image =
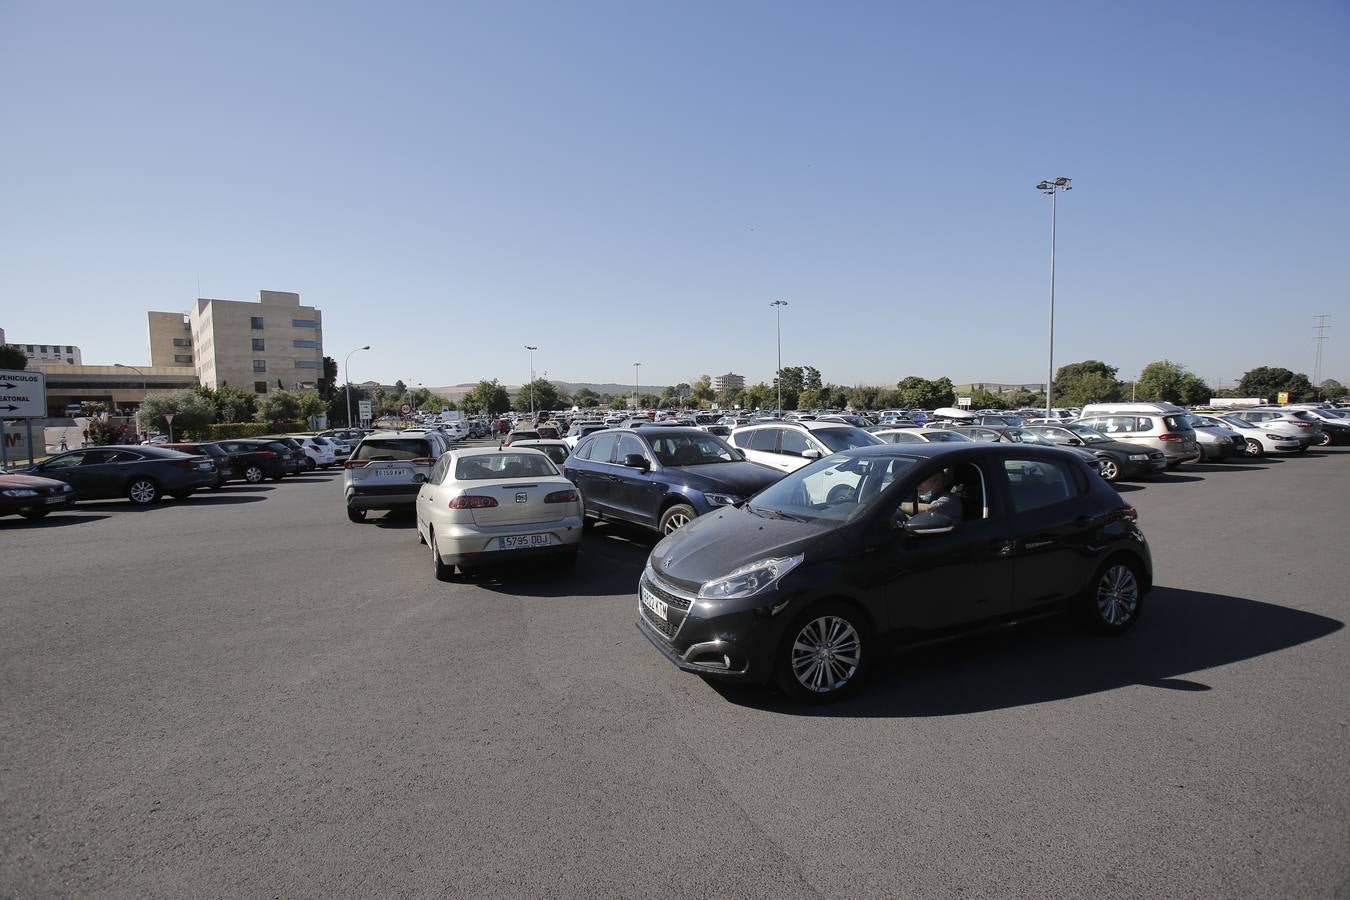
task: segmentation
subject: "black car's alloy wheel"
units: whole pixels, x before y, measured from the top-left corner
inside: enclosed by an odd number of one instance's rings
[[[260,466],[249,466],[244,473],[244,477],[247,482],[251,484],[257,484],[262,482],[265,478],[265,474]]]
[[[147,505],[156,502],[159,498],[160,494],[158,486],[148,478],[138,478],[128,483],[127,494],[131,502],[141,505]]]
[[[660,519],[659,530],[663,535],[668,535],[690,523],[697,515],[693,507],[686,504],[675,504],[665,511]]]
[[[779,664],[778,685],[792,698],[807,702],[821,702],[841,698],[860,682],[866,657],[865,652],[870,643],[866,636],[869,632],[862,617],[851,607],[843,603],[831,602],[812,607],[789,629]]]
[[[1096,622],[1101,629],[1110,632],[1120,632],[1130,627],[1137,619],[1142,607],[1142,592],[1138,576],[1133,566],[1118,559],[1108,561],[1099,572],[1092,588],[1092,600],[1095,606]]]
[[[1316,443],[1320,446],[1330,446],[1333,442],[1331,434],[1324,431],[1318,439]]]
[[[1108,457],[1102,457],[1100,461],[1100,466],[1099,471],[1102,478],[1109,482],[1116,482],[1120,477],[1120,466],[1115,460]]]

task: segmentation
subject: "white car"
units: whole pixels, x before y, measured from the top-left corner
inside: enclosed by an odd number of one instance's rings
[[[319,468],[330,468],[337,462],[334,450],[326,441],[322,441],[310,435],[289,435],[289,437],[299,443],[304,451],[306,468],[312,470]]]
[[[790,472],[807,465],[816,460],[840,451],[857,447],[881,444],[883,441],[862,429],[841,423],[809,421],[784,421],[740,427],[731,432],[730,442],[740,450],[748,460],[784,472]]]
[[[314,440],[321,444],[327,444],[333,451],[336,465],[341,465],[345,460],[349,458],[352,450],[352,445],[336,437],[321,435],[317,435]]]
[[[456,569],[488,564],[530,562],[539,557],[552,557],[567,565],[575,562],[583,531],[581,495],[541,450],[512,446],[505,448],[471,448],[451,450],[440,457],[417,493],[415,508],[419,541],[430,546],[435,578],[448,581]]]
[[[1229,428],[1241,435],[1245,443],[1246,456],[1258,457],[1270,452],[1282,452],[1297,453],[1307,449],[1307,444],[1301,441],[1298,436],[1264,428],[1240,418],[1225,415],[1211,414],[1192,414],[1193,418],[1207,423]]]
[[[966,442],[973,442],[971,438],[964,434],[950,429],[928,428],[899,428],[878,430],[870,432],[885,443]]]

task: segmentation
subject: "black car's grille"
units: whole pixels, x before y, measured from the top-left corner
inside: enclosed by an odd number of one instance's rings
[[[640,614],[645,622],[669,640],[674,638],[683,622],[691,605],[691,601],[687,598],[674,594],[645,574],[640,583],[641,589],[647,591],[666,604],[667,616],[664,620],[649,609],[640,596],[639,601]]]

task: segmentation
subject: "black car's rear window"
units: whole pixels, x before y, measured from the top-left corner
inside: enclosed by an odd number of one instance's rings
[[[430,444],[426,439],[410,438],[390,438],[372,441],[368,439],[362,442],[351,457],[357,460],[379,461],[386,460],[409,460],[430,457],[432,453]]]

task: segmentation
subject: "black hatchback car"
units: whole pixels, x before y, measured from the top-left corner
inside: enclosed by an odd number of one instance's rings
[[[930,642],[1070,608],[1105,632],[1122,632],[1136,621],[1153,580],[1151,556],[1134,511],[1081,457],[1049,446],[963,443],[871,446],[844,451],[803,467],[738,507],[723,508],[664,538],[653,550],[639,584],[638,629],[678,667],[707,676],[777,683],[790,697],[814,701],[832,699],[852,690],[884,651],[899,645]]]
[[[716,508],[737,504],[781,478],[781,473],[747,461],[742,454],[719,437],[695,427],[645,425],[639,428],[603,430],[584,438],[568,458],[565,473],[577,486],[585,504],[583,521],[588,527],[601,518],[634,522],[667,535]]]

